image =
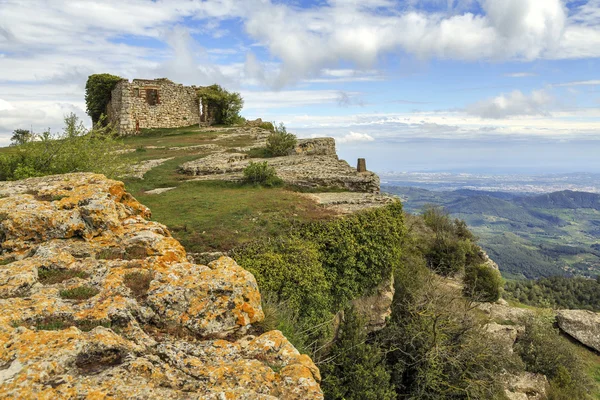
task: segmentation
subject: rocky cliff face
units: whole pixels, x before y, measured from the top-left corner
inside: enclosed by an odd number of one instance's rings
[[[562,331],[566,333],[584,345],[600,353],[600,313],[595,313],[591,311],[581,310],[559,310],[556,317],[558,325]]]
[[[184,250],[163,225],[149,221],[150,211],[126,192],[122,183],[95,174],[71,174],[0,184],[0,231],[2,251],[0,264],[0,398],[39,399],[87,398],[172,399],[321,399],[319,371],[308,356],[300,354],[279,331],[273,331],[258,335],[251,326],[263,318],[258,288],[253,276],[225,256],[205,266],[188,263]]]
[[[376,193],[380,192],[380,179],[374,172],[359,172],[345,161],[338,159],[335,148],[335,142],[333,138],[315,138],[313,139],[300,139],[293,153],[287,156],[268,158],[250,158],[246,153],[231,153],[217,152],[202,158],[184,163],[179,168],[179,172],[189,175],[197,176],[196,180],[217,180],[238,181],[242,179],[244,169],[252,162],[266,162],[276,170],[278,176],[284,181],[289,184],[312,189],[325,188],[336,188],[355,192]],[[255,143],[250,148],[260,147],[266,144],[266,137],[258,134]]]

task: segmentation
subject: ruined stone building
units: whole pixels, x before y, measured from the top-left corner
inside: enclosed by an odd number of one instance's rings
[[[173,128],[189,126],[198,124],[203,125],[210,125],[215,122],[215,111],[214,107],[201,100],[198,94],[200,87],[177,84],[165,78],[151,80],[135,79],[130,82],[125,79],[119,82],[111,93],[111,99],[107,106],[108,121],[115,127],[121,135],[136,134],[140,129],[151,128]]]

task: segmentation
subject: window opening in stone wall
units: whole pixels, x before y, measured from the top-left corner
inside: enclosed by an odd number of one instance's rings
[[[159,104],[159,99],[158,90],[156,89],[146,89],[146,99],[148,104],[152,106],[155,105]]]
[[[133,89],[134,95],[134,97],[140,97],[140,92],[139,88],[135,88]]]

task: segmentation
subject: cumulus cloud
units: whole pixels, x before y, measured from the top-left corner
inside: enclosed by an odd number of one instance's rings
[[[336,142],[339,143],[346,143],[367,142],[373,142],[375,139],[371,136],[367,134],[363,133],[360,133],[351,131],[351,132],[346,135],[342,137],[336,138]]]
[[[533,91],[531,94],[527,95],[518,90],[516,90],[508,94],[502,94],[496,97],[473,104],[467,107],[467,112],[471,115],[483,118],[500,119],[516,116],[527,116],[546,115],[548,106],[552,104],[554,100],[552,96],[544,90]]]
[[[0,0],[2,15],[0,22],[0,68],[2,75],[0,90],[5,101],[13,102],[37,99],[23,95],[32,82],[48,96],[43,101],[53,100],[55,104],[82,101],[84,80],[89,73],[108,72],[127,77],[170,77],[181,82],[199,84],[217,81],[234,88],[252,85],[281,89],[299,82],[321,83],[378,80],[383,79],[376,69],[382,58],[390,54],[412,55],[422,59],[435,58],[474,61],[522,60],[600,57],[600,0],[590,0],[583,4],[568,1],[569,11],[564,0],[405,0],[400,8],[397,0],[323,0],[308,7],[272,0],[106,0],[102,1],[40,0],[19,1]],[[231,49],[204,50],[193,34],[209,30],[220,36],[226,21],[235,21],[247,35],[242,46],[250,46],[260,58],[249,52],[246,57],[227,64],[214,63],[210,55],[231,53]],[[485,115],[523,115],[515,108],[504,104],[519,103],[526,106],[524,112],[537,114],[544,111],[546,105],[532,96],[508,94],[470,109]],[[264,99],[253,98],[249,103],[259,106],[278,107],[277,100],[287,105],[346,102],[347,98],[334,91],[320,91],[313,95],[294,91],[291,101],[271,93]],[[58,89],[50,91],[54,82],[77,87],[76,91],[67,94]],[[145,41],[164,43],[168,46],[144,46]],[[126,43],[124,37],[136,38],[135,42]]]

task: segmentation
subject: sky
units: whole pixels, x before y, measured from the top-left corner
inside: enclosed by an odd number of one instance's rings
[[[334,136],[340,156],[353,164],[357,157],[366,157],[369,169],[376,171],[432,171],[506,173],[600,172],[600,0],[194,0],[0,0],[0,146],[8,145],[14,128],[61,131],[63,115],[74,112],[90,124],[84,105],[85,82],[90,74],[106,72],[130,79],[166,77],[178,83],[204,85],[216,83],[242,94],[245,101],[242,116],[280,122],[300,137]]]

